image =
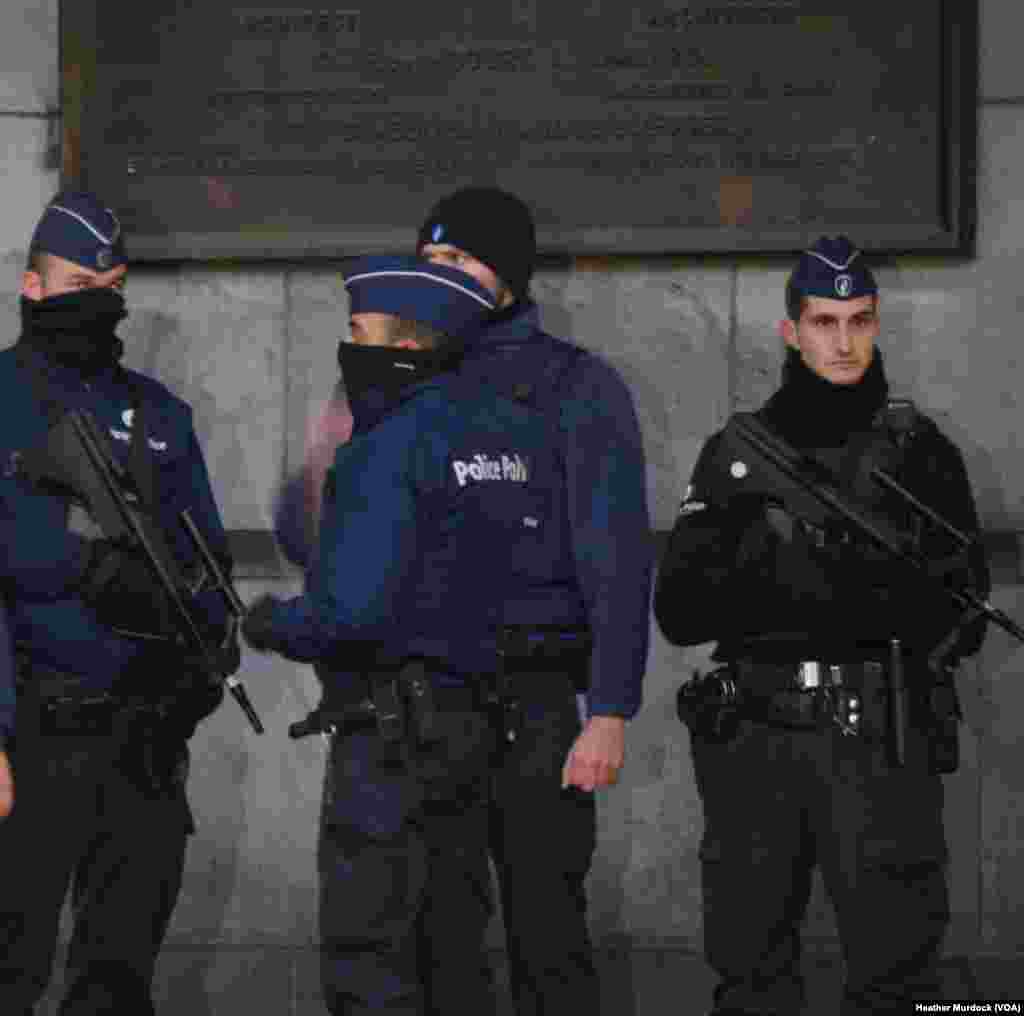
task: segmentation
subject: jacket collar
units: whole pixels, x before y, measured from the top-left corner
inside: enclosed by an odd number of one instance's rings
[[[539,308],[532,300],[522,300],[493,315],[481,325],[480,329],[466,337],[467,350],[529,340],[540,328]]]
[[[407,385],[399,391],[391,391],[384,389],[370,389],[357,400],[350,400],[349,407],[353,417],[353,434],[362,434],[370,431],[420,393],[433,387],[437,387],[447,378],[451,376],[451,372],[446,371],[414,384]]]

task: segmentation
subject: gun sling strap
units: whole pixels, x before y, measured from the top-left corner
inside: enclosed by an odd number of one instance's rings
[[[131,439],[127,471],[143,508],[150,512],[159,502],[159,486],[157,468],[148,447],[148,405],[139,387],[120,365],[114,367],[120,380],[130,392],[131,426]],[[16,363],[23,372],[49,426],[54,426],[69,409],[57,391],[41,354],[31,354],[24,347],[17,352]]]

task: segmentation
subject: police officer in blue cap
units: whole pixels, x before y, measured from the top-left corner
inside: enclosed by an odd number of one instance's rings
[[[20,338],[0,355],[0,390],[6,421],[0,441],[0,526],[5,548],[2,579],[17,667],[17,726],[12,732],[0,677],[0,730],[7,735],[18,802],[0,828],[0,869],[6,874],[0,900],[0,1012],[29,1014],[50,980],[61,908],[70,883],[74,918],[62,1012],[68,1016],[114,1012],[153,1013],[150,988],[155,961],[179,891],[186,839],[193,826],[184,790],[188,736],[221,699],[221,686],[178,642],[165,595],[145,554],[109,539],[87,495],[54,479],[70,475],[50,466],[69,410],[86,411],[96,422],[135,509],[154,520],[182,574],[182,594],[215,647],[224,673],[238,667],[237,646],[229,643],[225,596],[204,582],[198,551],[179,514],[186,509],[223,569],[231,568],[227,544],[187,405],[154,380],[120,366],[123,348],[115,330],[126,314],[123,290],[128,266],[118,217],[93,193],[68,190],[47,205],[32,238],[22,290]]]
[[[469,336],[461,372],[525,402],[547,416],[565,467],[549,494],[564,501],[574,564],[543,597],[527,598],[517,605],[525,625],[539,632],[570,620],[589,629],[592,643],[584,679],[585,722],[579,733],[536,736],[505,747],[496,779],[491,818],[491,846],[501,892],[508,947],[510,982],[518,1016],[552,1012],[597,1011],[600,998],[587,929],[585,883],[595,845],[593,790],[613,785],[624,762],[626,722],[639,711],[648,650],[651,550],[643,445],[632,398],[620,374],[600,357],[544,331],[529,289],[537,258],[535,221],[528,207],[519,197],[494,186],[468,186],[443,197],[430,211],[419,230],[417,248],[424,258],[468,271],[494,294],[499,307]],[[537,697],[527,669],[522,681],[512,661],[509,678],[527,700]],[[543,705],[535,700],[531,712],[542,725]]]
[[[462,345],[449,337],[476,327],[493,308],[492,295],[462,271],[409,258],[367,258],[347,270],[352,339],[340,345],[340,362],[355,425],[352,439],[339,447],[325,485],[320,534],[304,595],[282,604],[268,599],[254,606],[243,629],[251,645],[318,662],[325,695],[315,726],[336,731],[331,748],[321,851],[325,991],[332,1013],[494,1013],[495,1003],[481,940],[492,911],[488,857],[488,803],[505,766],[499,744],[523,749],[523,784],[536,794],[537,810],[522,833],[543,840],[550,855],[572,850],[547,823],[549,799],[590,814],[590,794],[561,786],[561,765],[579,729],[573,680],[585,671],[590,642],[580,604],[558,595],[576,572],[559,441],[548,415],[453,370]],[[537,745],[553,740],[562,754],[556,765],[536,760]],[[561,913],[551,910],[551,935],[566,931]],[[532,622],[542,609],[550,626],[539,632]]]
[[[843,1014],[890,1013],[937,994],[936,963],[948,918],[941,774],[955,769],[957,709],[953,672],[957,660],[980,649],[985,622],[965,618],[940,587],[881,551],[838,517],[811,519],[765,489],[744,490],[748,460],[727,447],[728,427],[704,443],[659,573],[654,613],[667,639],[682,646],[714,641],[720,668],[684,691],[683,703],[706,824],[701,849],[706,957],[719,976],[714,1014],[795,1014],[801,1010],[800,928],[809,900],[812,870],[819,867],[835,910],[846,964]],[[977,536],[978,521],[961,454],[933,423],[905,401],[891,400],[878,339],[880,328],[878,288],[862,254],[846,239],[825,237],[804,253],[788,281],[781,333],[787,347],[782,386],[755,415],[775,436],[825,469],[836,489],[890,520],[950,585],[987,594],[989,572],[976,542],[968,553],[940,527],[924,523],[905,500],[870,479],[876,466],[966,534]]]

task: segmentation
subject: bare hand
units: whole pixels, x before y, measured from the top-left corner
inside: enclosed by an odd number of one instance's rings
[[[596,716],[591,718],[571,748],[562,772],[562,789],[572,786],[588,791],[614,784],[624,763],[625,745],[625,719],[614,716]]]
[[[0,751],[0,819],[4,818],[10,813],[14,803],[14,790],[13,777],[6,752]]]

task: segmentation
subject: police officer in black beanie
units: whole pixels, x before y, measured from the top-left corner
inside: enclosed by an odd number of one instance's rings
[[[684,709],[706,824],[701,849],[705,952],[719,979],[713,1013],[787,1016],[801,1011],[800,931],[817,865],[835,909],[846,969],[842,1014],[892,1013],[937,995],[936,963],[948,919],[941,774],[956,768],[956,662],[981,646],[985,622],[965,618],[941,588],[875,548],[838,518],[807,520],[764,492],[745,491],[746,463],[719,432],[704,443],[657,579],[654,613],[665,636],[678,646],[717,642],[713,657],[722,667],[687,691],[711,694],[705,706]],[[961,455],[934,423],[905,401],[891,400],[877,336],[880,330],[877,285],[860,252],[846,239],[825,237],[802,255],[786,287],[787,319],[779,326],[787,348],[782,386],[755,415],[774,434],[828,471],[839,491],[868,503],[910,537],[941,579],[986,595],[990,578],[978,543],[967,553],[940,528],[920,524],[905,502],[870,478],[876,465],[966,534],[977,535],[978,519]],[[902,751],[895,750],[894,701],[905,702]]]
[[[453,265],[473,276],[496,296],[498,308],[482,329],[468,336],[460,372],[532,406],[550,420],[553,439],[562,445],[566,472],[550,495],[568,506],[560,523],[570,534],[573,562],[558,582],[507,605],[506,621],[523,645],[559,629],[587,628],[593,644],[586,673],[564,673],[564,696],[548,675],[542,683],[531,679],[538,666],[517,655],[493,661],[522,711],[523,727],[514,740],[506,740],[493,780],[490,845],[499,880],[507,936],[511,986],[518,1016],[598,1010],[598,988],[587,930],[584,885],[595,844],[594,790],[614,784],[624,760],[625,724],[641,706],[641,684],[647,658],[651,559],[643,447],[632,399],[619,374],[596,355],[544,332],[528,290],[536,259],[535,225],[529,209],[518,197],[495,187],[466,187],[440,200],[420,228],[417,251],[428,260]],[[574,686],[580,693],[581,719],[565,707]]]

